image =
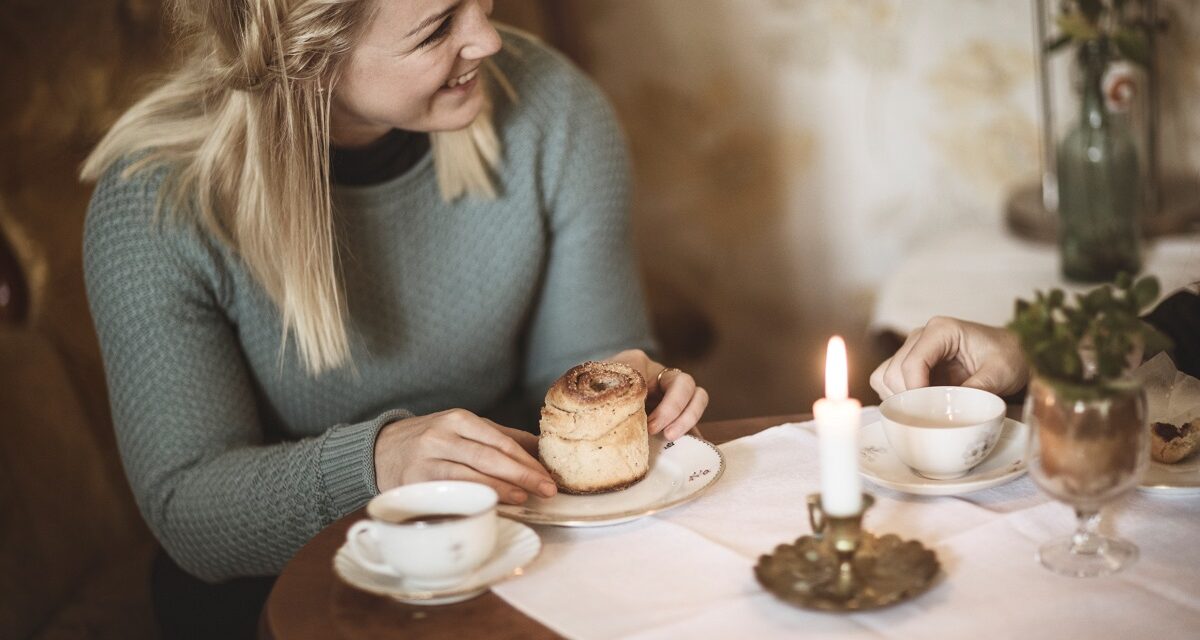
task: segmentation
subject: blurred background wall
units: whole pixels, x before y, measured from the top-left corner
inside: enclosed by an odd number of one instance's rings
[[[853,361],[854,392],[868,404],[878,400],[865,381],[882,354],[867,331],[872,303],[886,275],[931,236],[971,225],[1003,231],[1003,200],[1016,184],[1037,179],[1039,169],[1032,0],[554,0],[549,35],[595,78],[615,103],[631,140],[638,182],[635,222],[642,264],[664,346],[714,391],[712,417],[807,411],[821,390],[824,342],[831,333],[845,334]],[[1159,10],[1171,26],[1161,41],[1164,166],[1200,167],[1200,2],[1163,0]]]
[[[868,403],[876,401],[865,378],[880,356],[865,333],[873,300],[883,277],[932,232],[971,225],[1001,228],[1003,196],[1012,185],[1038,173],[1030,0],[497,0],[496,17],[539,34],[563,50],[597,81],[615,103],[633,149],[637,186],[634,220],[641,264],[660,336],[671,364],[688,367],[713,391],[711,418],[806,411],[820,393],[824,342],[832,332],[844,333],[850,345],[855,392]],[[0,223],[32,283],[31,318],[53,332],[80,376],[97,376],[100,366],[83,299],[79,259],[80,220],[91,188],[74,181],[78,163],[107,125],[135,98],[150,74],[166,66],[161,0],[3,0],[0,121]],[[1167,161],[1200,165],[1200,2],[1165,0],[1163,12],[1173,24],[1163,43],[1166,82]],[[103,393],[87,385],[91,410],[105,412]]]

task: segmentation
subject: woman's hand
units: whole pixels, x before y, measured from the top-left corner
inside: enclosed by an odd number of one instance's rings
[[[657,406],[648,416],[649,434],[663,433],[667,440],[674,441],[694,428],[702,416],[708,404],[709,398],[707,391],[698,385],[692,376],[678,369],[666,367],[652,360],[640,349],[622,351],[606,359],[628,365],[639,371],[648,383],[650,396],[660,398]]]
[[[947,317],[934,317],[923,327],[911,333],[901,348],[890,358],[878,366],[870,377],[871,387],[884,399],[905,390],[937,384],[956,385],[979,388],[1003,396],[1014,394],[1028,383],[1029,371],[1016,336],[1005,329]]]
[[[453,409],[438,413],[410,418],[390,423],[381,430],[375,445],[376,484],[381,491],[404,484],[433,480],[464,480],[485,484],[496,490],[501,501],[513,504],[524,503],[530,492],[543,497],[555,496],[557,489],[549,474],[530,452],[537,449],[537,437],[527,432],[502,426],[462,409]]]

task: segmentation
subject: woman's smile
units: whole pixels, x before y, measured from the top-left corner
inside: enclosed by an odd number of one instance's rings
[[[460,88],[469,89],[474,86],[473,82],[478,74],[479,66],[463,74],[452,78],[448,82],[444,84],[441,90]]]

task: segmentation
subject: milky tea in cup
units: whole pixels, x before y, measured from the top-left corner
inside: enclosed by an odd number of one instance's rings
[[[461,583],[491,555],[496,545],[496,492],[486,485],[459,481],[438,481],[412,484],[391,489],[373,498],[367,505],[368,519],[355,523],[347,533],[347,546],[359,563],[372,570],[403,576],[405,588],[431,591],[451,588]]]
[[[986,391],[965,387],[942,386],[911,389],[892,395],[880,404],[881,421],[886,439],[897,457],[919,475],[936,480],[954,479],[965,475],[988,456],[998,441],[1002,430],[1006,407],[1001,397]]]

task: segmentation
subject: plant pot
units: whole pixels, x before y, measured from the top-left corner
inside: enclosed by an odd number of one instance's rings
[[[1031,430],[1028,452],[1028,465],[1032,476],[1044,492],[1073,507],[1077,518],[1076,531],[1071,535],[1040,546],[1037,557],[1044,566],[1060,574],[1078,577],[1100,576],[1119,571],[1133,563],[1138,555],[1137,546],[1128,541],[1098,533],[1101,506],[1134,488],[1148,465],[1148,436],[1145,395],[1140,386],[1129,381],[1090,385],[1082,385],[1035,376],[1029,385],[1024,410],[1024,418]]]
[[[1148,464],[1149,444],[1144,393],[1139,385],[1128,380],[1092,385],[1082,385],[1035,376],[1029,385],[1023,417],[1031,429],[1030,468],[1039,485],[1049,494],[1080,509],[1091,511],[1134,486]]]

